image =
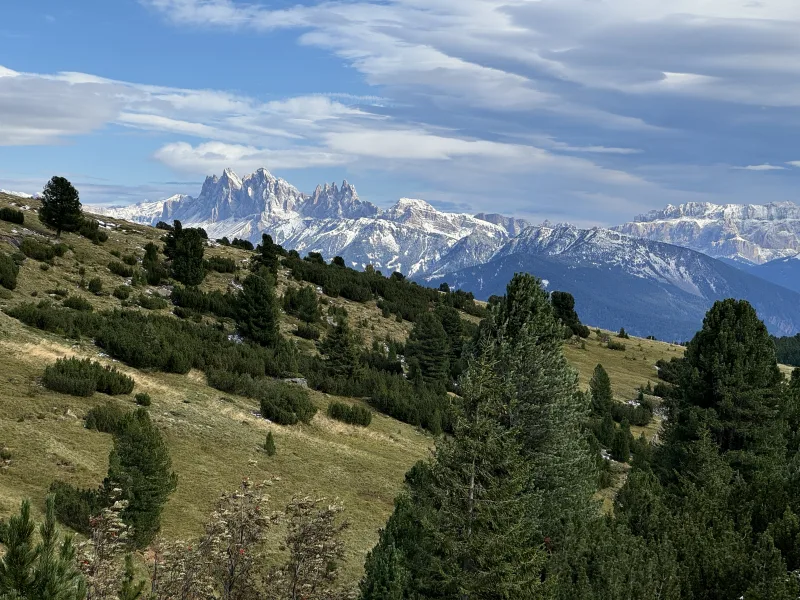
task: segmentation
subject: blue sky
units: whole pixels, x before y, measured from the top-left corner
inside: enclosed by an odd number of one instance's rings
[[[230,167],[242,175],[262,166],[308,192],[320,182],[349,179],[364,198],[386,207],[401,197],[421,197],[442,209],[496,212],[582,224],[615,224],[668,203],[794,201],[800,177],[800,34],[800,4],[794,0],[422,0],[261,1],[215,0],[27,0],[5,2],[0,30],[0,188],[36,192],[53,173],[71,177],[87,203],[123,204],[180,193],[197,194],[204,176]]]

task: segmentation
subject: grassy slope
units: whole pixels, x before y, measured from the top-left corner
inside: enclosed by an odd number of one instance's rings
[[[329,398],[317,392],[312,393],[320,411],[309,426],[280,427],[253,416],[257,404],[246,398],[226,397],[205,385],[203,373],[191,372],[186,376],[137,371],[116,364],[136,379],[136,392],[147,391],[154,398],[150,412],[165,434],[180,482],[164,513],[163,535],[173,539],[197,535],[219,492],[234,487],[243,476],[259,479],[278,475],[282,481],[272,489],[277,509],[294,494],[314,494],[341,498],[352,526],[347,533],[348,558],[345,578],[352,581],[359,577],[365,552],[375,543],[377,531],[391,511],[394,498],[410,465],[427,454],[433,439],[414,428],[377,414],[368,430],[330,420],[324,415]],[[98,486],[106,472],[111,436],[83,429],[81,418],[88,409],[109,399],[100,393],[86,400],[46,391],[38,382],[45,365],[64,355],[88,356],[109,363],[92,344],[71,341],[30,329],[0,312],[0,446],[6,445],[14,455],[9,466],[0,470],[0,517],[10,514],[24,497],[32,498],[41,509],[46,488],[55,478],[86,486]],[[86,269],[86,280],[100,276],[108,293],[124,281],[107,270],[111,250],[142,255],[146,242],[159,239],[164,232],[119,221],[120,228],[110,232],[110,240],[99,247],[76,235],[64,234],[63,241],[74,248],[44,272],[37,261],[27,260],[20,271],[18,288],[0,299],[0,307],[44,297],[48,289],[65,288],[90,300],[97,309],[119,307],[119,301],[111,296],[94,296],[78,289],[80,266]],[[581,387],[586,387],[596,364],[601,362],[609,372],[617,399],[634,398],[638,387],[656,379],[655,360],[680,355],[682,348],[663,343],[636,339],[626,340],[627,352],[609,351],[593,336],[584,344],[565,344],[566,356],[579,372]],[[362,305],[339,299],[329,301],[346,307],[366,342],[389,335],[402,340],[412,325],[383,318],[373,302]],[[0,251],[13,251],[12,243],[24,234],[50,236],[31,211],[26,212],[26,232],[16,225],[0,221]],[[270,459],[258,448],[270,428],[274,430],[279,454]],[[204,289],[226,289],[233,275],[211,274],[203,284]],[[208,255],[225,255],[244,262],[249,253],[232,248],[209,249]],[[111,400],[133,408],[133,398],[124,396]],[[281,327],[288,334],[295,324],[288,316]],[[0,207],[20,200],[0,195]],[[286,273],[282,273],[278,285],[287,286]]]

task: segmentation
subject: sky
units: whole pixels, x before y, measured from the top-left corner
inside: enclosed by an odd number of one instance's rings
[[[760,203],[796,200],[800,167],[800,1],[782,0],[253,0],[2,0],[0,31],[0,188],[36,193],[53,174],[66,176],[78,187],[83,202],[121,205],[183,193],[197,195],[204,177],[230,167],[241,176],[262,167],[309,193],[320,183],[348,179],[363,198],[385,207],[402,197],[422,198],[442,210],[500,212],[532,219],[591,225],[618,224],[649,210],[683,202]]]

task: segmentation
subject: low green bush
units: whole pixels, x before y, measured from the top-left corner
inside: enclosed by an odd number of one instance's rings
[[[607,343],[607,348],[611,350],[618,351],[625,351],[627,346],[623,343],[619,342],[609,339]]]
[[[106,404],[95,407],[89,410],[85,418],[85,428],[97,431],[114,434],[118,432],[121,421],[125,415],[125,411],[112,402],[107,402]]]
[[[328,407],[327,413],[329,417],[350,424],[366,427],[371,423],[372,415],[371,411],[364,407],[352,405],[348,405],[340,402],[332,402]]]
[[[0,286],[10,290],[14,290],[17,284],[17,279],[19,268],[15,261],[7,254],[0,252]]]
[[[303,339],[314,340],[318,340],[321,336],[320,332],[318,328],[312,325],[301,323],[297,328],[293,334]]]
[[[100,294],[102,292],[103,286],[102,280],[99,278],[92,278],[88,283],[87,289],[92,293],[96,294]]]
[[[122,258],[123,263],[130,266],[134,266],[138,264],[138,260],[136,256],[132,255],[123,255]]]
[[[209,270],[221,273],[234,273],[236,270],[236,264],[233,259],[221,257],[211,257],[206,260],[206,269]]]
[[[155,295],[140,294],[137,298],[137,304],[143,308],[150,310],[158,310],[166,308],[170,306],[170,303],[163,297]]]
[[[84,218],[78,231],[79,235],[88,239],[96,244],[105,243],[108,239],[108,233],[101,229],[98,221],[90,218]]]
[[[150,396],[145,391],[140,393],[136,394],[135,398],[136,402],[139,406],[148,407],[151,405],[152,401]]]
[[[113,292],[113,296],[121,300],[126,300],[130,297],[131,293],[131,287],[126,285],[122,285],[115,288]]]
[[[92,311],[93,307],[91,303],[87,300],[81,296],[70,296],[63,300],[62,305],[67,308],[75,310],[84,311]]]
[[[24,214],[22,211],[18,210],[8,207],[2,207],[0,210],[0,220],[1,220],[17,224],[24,224]]]
[[[135,380],[111,367],[105,367],[99,363],[88,359],[67,358],[59,359],[52,365],[46,366],[42,381],[45,387],[54,391],[72,395],[86,397],[90,396],[96,391],[110,395],[130,394],[133,389]]]
[[[54,244],[37,240],[32,237],[24,237],[20,246],[20,251],[29,258],[39,261],[51,261],[56,257],[60,257],[64,255],[68,249],[66,245],[62,243]]]
[[[129,278],[133,276],[134,272],[133,268],[130,266],[118,261],[111,261],[108,265],[109,270],[114,274],[125,278]]]

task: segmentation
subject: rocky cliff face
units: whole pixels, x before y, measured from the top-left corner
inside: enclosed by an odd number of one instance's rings
[[[794,255],[800,252],[800,206],[790,202],[761,205],[718,205],[707,203],[690,203],[677,206],[668,206],[663,210],[655,211],[639,216],[632,222],[612,228],[632,236],[684,246],[718,258],[723,258],[753,264],[761,264],[775,259]]]

